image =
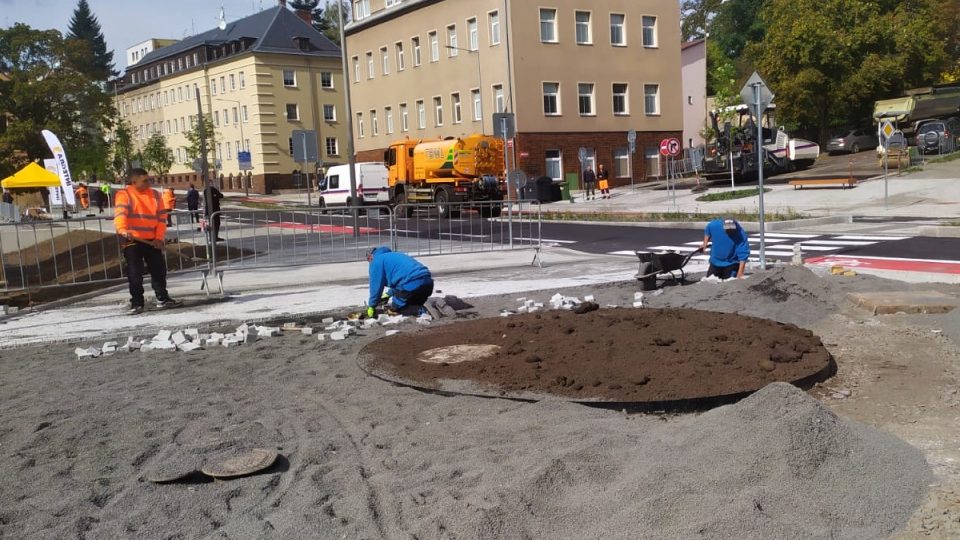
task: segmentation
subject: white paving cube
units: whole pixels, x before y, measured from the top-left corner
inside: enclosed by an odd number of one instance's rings
[[[334,318],[332,317],[325,317],[327,318],[323,318],[321,321],[322,324],[330,324],[334,322]]]
[[[542,303],[535,303],[530,307],[539,308],[543,308],[544,306],[544,304]]]
[[[174,344],[179,345],[187,341],[186,337],[181,331],[177,331],[171,336],[171,340]]]
[[[221,339],[212,337],[211,336],[202,343],[206,346],[215,346],[220,345],[221,341]]]
[[[159,341],[155,340],[150,343],[152,349],[157,350],[174,350],[177,346],[171,341]]]
[[[330,334],[330,339],[334,341],[338,341],[345,340],[347,336],[348,335],[343,332],[334,332]]]
[[[592,295],[586,295],[584,298],[584,302],[593,302],[595,301],[595,297]]]
[[[233,347],[238,346],[241,342],[237,338],[228,336],[228,337],[224,339],[221,343],[223,347]]]
[[[317,336],[318,341],[322,341],[321,342],[326,340],[326,334],[321,333],[317,335]]]
[[[152,342],[148,342],[143,344],[142,344],[139,350],[142,352],[148,352],[153,350]]]
[[[215,332],[210,334],[209,339],[212,339],[218,341],[218,342],[223,340],[225,336],[224,334]]]
[[[528,313],[531,308],[527,306],[523,305],[524,306],[519,306],[517,309],[517,313]]]
[[[118,349],[115,347],[103,347],[101,351],[103,355],[107,355],[115,353]]]
[[[388,330],[385,332],[385,336],[391,336],[400,333],[400,331],[398,330]]]
[[[185,342],[179,346],[179,350],[183,352],[190,352],[203,348],[197,343],[189,342]]]
[[[643,307],[643,302],[641,301],[636,301],[632,304],[634,308],[639,308]]]
[[[79,359],[86,359],[99,357],[101,353],[100,349],[94,348],[76,348],[75,353]]]
[[[284,322],[282,326],[283,331],[284,330],[294,330],[298,328],[296,322]]]
[[[183,334],[189,338],[193,341],[194,341],[199,337],[199,333],[198,329],[194,328],[190,329],[184,329]]]
[[[642,292],[635,292],[634,297],[635,300],[642,300],[644,296],[644,293]]]
[[[301,328],[301,333],[304,335],[313,335],[314,333],[314,328],[310,327],[305,327]]]
[[[160,330],[157,334],[153,339],[153,341],[167,341],[171,339],[172,332],[167,330]]]
[[[129,339],[124,346],[131,350],[138,350],[141,348],[142,342],[134,339],[132,336],[127,338]]]
[[[501,312],[500,315],[502,317],[508,317],[515,314],[514,312],[506,311],[505,312]]]
[[[518,303],[521,302],[526,302],[527,300],[527,298],[525,297],[519,297],[521,298],[517,298],[516,300]]]

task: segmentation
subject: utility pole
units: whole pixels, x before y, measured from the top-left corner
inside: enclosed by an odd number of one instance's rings
[[[354,142],[353,141],[353,116],[351,102],[349,72],[347,60],[347,52],[344,27],[344,19],[342,11],[342,0],[335,0],[337,7],[341,54],[342,71],[344,83],[345,106],[347,117],[347,139],[348,165],[350,180],[350,196],[353,201],[357,201],[357,191]],[[352,212],[353,216],[353,234],[355,238],[359,236],[359,219],[358,212],[355,208]]]

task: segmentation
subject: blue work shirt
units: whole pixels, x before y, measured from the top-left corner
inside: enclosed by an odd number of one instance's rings
[[[385,287],[401,291],[410,292],[433,282],[429,269],[408,255],[397,252],[392,252],[388,247],[378,247],[372,253],[372,259],[369,264],[369,293],[368,306],[374,307],[380,299]]]
[[[748,260],[750,255],[750,248],[747,234],[737,221],[735,231],[725,231],[723,219],[716,219],[707,224],[704,231],[705,236],[710,238],[711,243],[709,263],[717,267],[727,267]]]

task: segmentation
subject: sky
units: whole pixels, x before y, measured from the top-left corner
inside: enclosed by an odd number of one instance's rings
[[[114,51],[114,62],[119,71],[125,67],[125,51],[128,47],[151,38],[165,38],[178,39],[214,28],[218,24],[220,6],[224,8],[225,18],[229,22],[277,5],[277,0],[164,0],[157,2],[146,0],[88,0],[91,10],[99,21],[109,49]],[[24,23],[39,29],[57,29],[65,34],[78,0],[0,0],[0,24],[5,29],[17,23]]]

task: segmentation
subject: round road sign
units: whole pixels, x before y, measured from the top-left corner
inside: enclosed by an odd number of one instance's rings
[[[680,141],[675,138],[668,138],[661,141],[659,149],[661,155],[675,157],[680,155],[682,148]]]

